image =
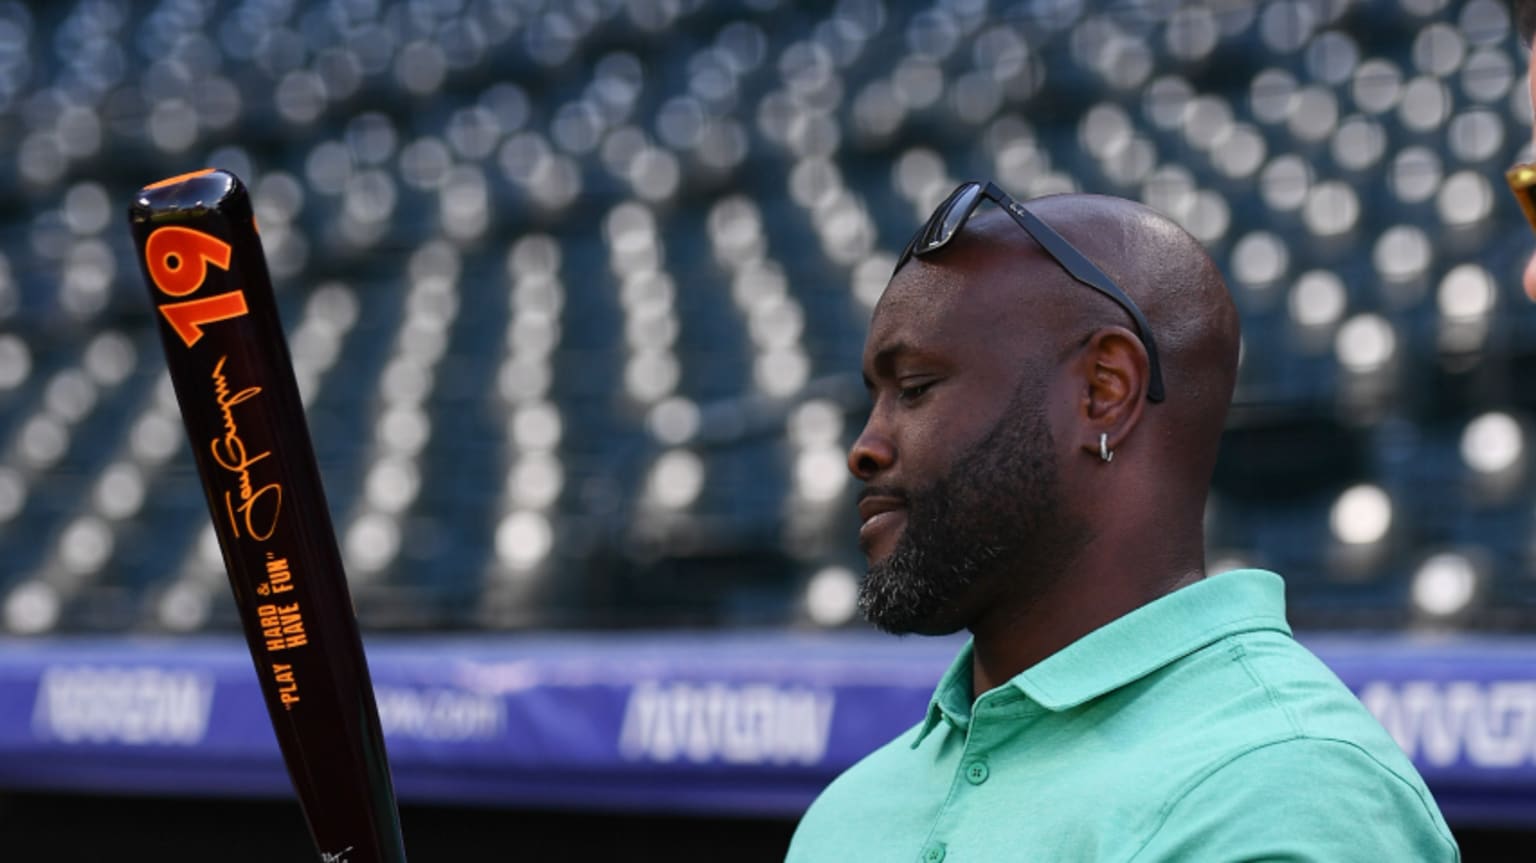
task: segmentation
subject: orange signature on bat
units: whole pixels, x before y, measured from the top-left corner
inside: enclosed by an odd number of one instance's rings
[[[235,492],[225,491],[224,498],[232,529],[237,537],[241,536],[240,523],[244,525],[246,535],[258,541],[266,541],[275,531],[282,501],[282,485],[275,482],[256,488],[251,477],[251,467],[270,456],[270,451],[252,456],[248,453],[233,415],[233,407],[253,398],[262,391],[260,386],[247,387],[231,395],[229,381],[222,371],[228,356],[219,359],[212,372],[216,397],[223,419],[224,434],[212,440],[210,447],[214,460],[224,469],[238,475],[238,506],[235,501]]]

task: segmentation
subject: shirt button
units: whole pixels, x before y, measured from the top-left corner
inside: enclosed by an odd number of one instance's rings
[[[945,846],[941,843],[933,843],[925,848],[922,857],[923,863],[941,863],[945,857],[946,851]]]
[[[965,774],[968,781],[974,785],[979,785],[985,782],[989,776],[989,769],[987,764],[983,761],[974,761],[967,766]]]

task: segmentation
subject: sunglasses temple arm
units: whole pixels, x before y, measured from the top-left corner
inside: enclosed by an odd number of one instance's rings
[[[1132,317],[1148,355],[1150,380],[1147,398],[1154,402],[1162,402],[1165,397],[1159,357],[1147,321],[1129,298],[1116,288],[1105,273],[1073,247],[1052,228],[990,183],[987,192],[997,195],[994,199],[1029,234],[1076,280],[1108,297],[1124,308]]]

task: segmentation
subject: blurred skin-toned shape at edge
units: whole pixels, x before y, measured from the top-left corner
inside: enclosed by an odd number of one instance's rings
[[[1532,227],[1536,230],[1536,163],[1528,163],[1513,167],[1509,173],[1509,180]],[[1529,298],[1536,301],[1536,254],[1527,261],[1523,275],[1523,288]],[[1528,52],[1528,86],[1532,100],[1534,110],[1536,110],[1536,52]],[[1536,125],[1533,125],[1533,149],[1536,149]]]

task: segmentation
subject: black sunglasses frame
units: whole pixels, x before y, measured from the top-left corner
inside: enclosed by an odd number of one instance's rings
[[[892,275],[899,271],[914,257],[921,257],[944,247],[956,236],[983,200],[991,200],[999,206],[1055,260],[1072,278],[1112,299],[1131,316],[1148,357],[1150,379],[1146,398],[1155,403],[1163,402],[1165,394],[1158,352],[1147,320],[1132,299],[1106,274],[1058,233],[992,182],[969,181],[958,186],[935,210],[926,223],[912,238],[899,258]]]

